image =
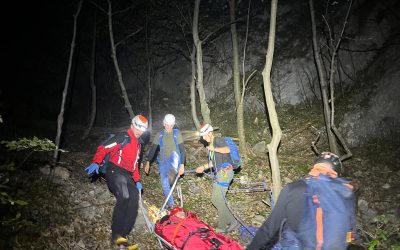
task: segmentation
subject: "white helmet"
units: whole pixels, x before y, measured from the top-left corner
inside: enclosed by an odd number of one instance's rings
[[[175,116],[171,114],[167,114],[167,116],[166,114],[163,121],[164,125],[175,125]]]
[[[148,126],[148,122],[147,118],[142,115],[136,115],[132,120],[132,125],[139,130],[145,132],[147,130]]]
[[[201,125],[199,133],[200,136],[204,136],[208,134],[208,133],[213,131],[213,127],[209,124],[208,123]]]

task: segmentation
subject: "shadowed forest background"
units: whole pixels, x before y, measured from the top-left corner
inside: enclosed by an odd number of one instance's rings
[[[235,175],[232,190],[241,188],[246,183],[264,182],[273,187],[270,144],[274,135],[270,109],[266,103],[264,70],[269,41],[271,2],[258,0],[246,1],[199,1],[198,26],[195,17],[195,1],[48,1],[13,4],[5,10],[15,14],[4,20],[5,75],[0,91],[0,146],[1,234],[0,249],[111,249],[109,235],[113,198],[103,182],[90,182],[83,169],[90,163],[97,146],[111,133],[126,131],[133,115],[142,114],[150,119],[152,136],[161,129],[163,117],[170,112],[176,116],[177,125],[184,133],[187,156],[186,169],[193,169],[206,161],[206,152],[196,133],[199,123],[211,122],[221,135],[233,137],[239,146],[245,163],[241,171]],[[310,1],[284,0],[278,2],[273,59],[270,77],[272,94],[282,135],[277,149],[279,184],[283,186],[305,175],[310,169],[316,150],[322,151],[333,150],[329,135],[335,129],[336,152],[342,156],[349,155],[344,161],[344,177],[352,181],[356,191],[359,238],[355,244],[361,249],[398,249],[400,212],[400,141],[399,136],[400,116],[400,4],[397,0],[379,1],[366,0],[314,1],[315,24],[310,17]],[[184,205],[209,224],[215,225],[215,211],[210,201],[211,186],[207,178],[186,174],[180,182],[185,200]],[[234,211],[249,225],[259,226],[270,213],[268,189],[261,192],[231,192],[227,197]],[[157,172],[153,170],[149,176],[142,173],[145,200],[150,205],[161,206],[162,194]],[[138,218],[133,235],[143,249],[157,249],[157,242],[146,230],[142,219]],[[329,108],[332,129],[326,129],[326,104]],[[322,86],[326,81],[328,97],[325,104]],[[238,234],[232,233],[231,237],[246,245]],[[230,7],[235,2],[233,19]],[[236,30],[236,39],[233,35],[233,23]],[[238,71],[233,71],[235,59]],[[54,152],[56,145],[63,150]],[[234,55],[236,41],[238,55]],[[320,56],[320,69],[316,55]]]

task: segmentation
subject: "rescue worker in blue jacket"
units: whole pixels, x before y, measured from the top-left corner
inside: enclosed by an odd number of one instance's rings
[[[148,160],[145,166],[145,173],[149,174],[151,161],[153,161],[157,154],[157,158],[161,184],[165,198],[168,196],[171,190],[172,181],[175,180],[176,176],[181,176],[185,170],[185,148],[182,135],[178,129],[174,128],[176,120],[174,115],[170,114],[166,114],[163,120],[163,124],[164,128],[154,136],[151,147],[147,156]],[[170,209],[174,204],[173,194],[171,195],[167,204]]]

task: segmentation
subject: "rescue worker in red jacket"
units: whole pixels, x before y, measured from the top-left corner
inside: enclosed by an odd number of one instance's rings
[[[92,161],[93,163],[85,169],[90,176],[93,172],[99,173],[99,166],[107,154],[109,154],[109,162],[107,165],[106,174],[107,186],[116,198],[116,203],[113,211],[112,220],[112,241],[114,244],[127,246],[132,244],[127,238],[133,227],[138,213],[138,196],[142,189],[142,185],[139,170],[138,163],[141,150],[139,140],[140,136],[145,132],[148,126],[148,122],[147,118],[141,115],[137,115],[132,120],[131,126],[127,131],[130,141],[122,147],[119,142],[112,142],[107,145],[100,145],[97,149]],[[129,249],[135,249],[131,247]]]

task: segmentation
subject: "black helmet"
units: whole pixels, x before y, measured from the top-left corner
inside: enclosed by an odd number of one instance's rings
[[[323,152],[315,159],[314,164],[321,163],[328,163],[330,168],[334,170],[340,177],[342,169],[342,164],[338,155],[335,154],[330,152]]]

